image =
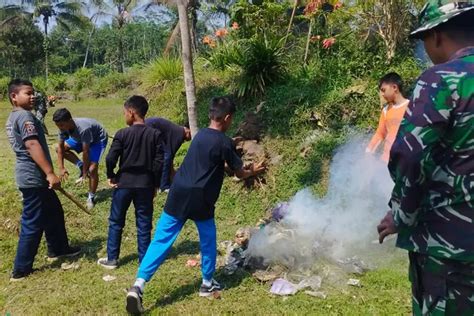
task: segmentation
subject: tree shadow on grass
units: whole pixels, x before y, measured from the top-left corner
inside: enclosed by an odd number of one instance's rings
[[[111,188],[104,188],[106,189],[101,189],[96,192],[95,200],[96,202],[97,203],[105,201],[110,200],[112,199],[113,189]]]
[[[198,295],[199,289],[201,285],[201,281],[200,279],[190,283],[177,288],[167,295],[163,297],[158,299],[152,307],[147,310],[147,314],[151,314],[156,308],[163,307],[167,305],[175,303],[182,300],[191,295]],[[243,280],[251,275],[243,269],[239,269],[232,275],[225,275],[223,266],[216,271],[215,276],[219,281],[224,288],[222,292],[222,296],[225,297],[225,291],[236,287],[240,285]]]

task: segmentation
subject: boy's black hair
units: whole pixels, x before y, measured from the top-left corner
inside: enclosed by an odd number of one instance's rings
[[[12,79],[8,84],[8,95],[11,102],[10,94],[13,93],[18,93],[19,90],[21,86],[28,86],[33,87],[33,85],[30,81],[21,79]]]
[[[52,118],[55,123],[64,122],[68,122],[66,121],[72,120],[72,116],[70,112],[65,108],[61,108],[57,110],[56,110],[53,115],[53,118]]]
[[[138,115],[143,118],[145,117],[148,111],[149,105],[145,97],[136,95],[133,95],[126,100],[124,104],[124,108],[131,109],[135,110]]]
[[[435,30],[449,34],[452,39],[456,41],[474,41],[474,22],[473,24],[474,16],[474,9],[472,9],[459,15],[436,27],[435,26]]]
[[[379,84],[379,90],[383,84],[393,84],[397,86],[401,94],[402,92],[403,94],[403,83],[402,79],[400,75],[394,72],[392,72],[385,75],[380,79]]]
[[[209,111],[209,119],[218,121],[224,119],[226,115],[233,115],[236,111],[236,106],[235,104],[230,97],[225,96],[223,97],[216,97],[211,100]]]

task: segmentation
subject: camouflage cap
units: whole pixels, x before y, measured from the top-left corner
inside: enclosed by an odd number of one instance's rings
[[[419,37],[422,33],[431,29],[441,24],[446,22],[456,16],[460,14],[469,10],[474,9],[474,0],[455,1],[445,0],[428,0],[421,12],[419,16],[419,27],[409,35],[415,38]]]

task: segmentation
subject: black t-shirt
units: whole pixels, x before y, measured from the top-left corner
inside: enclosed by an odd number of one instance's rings
[[[163,142],[161,133],[155,129],[147,127],[143,124],[136,124],[120,130],[115,135],[112,144],[106,157],[107,178],[116,180],[119,188],[140,188],[159,187],[162,170],[163,158]],[[119,169],[117,173],[113,171],[119,161]]]
[[[173,158],[184,141],[184,127],[183,127],[163,118],[157,117],[152,117],[145,119],[145,124],[150,127],[157,129],[162,133],[165,145],[164,150],[170,153]]]
[[[225,162],[232,170],[236,171],[242,168],[243,164],[240,158],[235,151],[235,147],[231,139],[222,132],[209,128],[205,128],[200,130],[194,138],[186,155],[173,180],[165,206],[165,210],[168,214],[180,219],[205,220],[214,218],[215,204],[219,196],[223,181]]]

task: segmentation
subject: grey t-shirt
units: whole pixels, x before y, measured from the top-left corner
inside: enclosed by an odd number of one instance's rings
[[[88,118],[74,118],[73,121],[75,122],[76,128],[72,130],[68,131],[60,131],[59,136],[60,140],[65,140],[70,137],[77,141],[79,143],[92,144],[96,144],[103,143],[107,141],[107,134],[105,130],[96,120]]]
[[[15,170],[17,186],[20,188],[28,188],[47,187],[48,185],[45,174],[44,173],[31,157],[26,148],[24,140],[33,137],[37,138],[44,151],[46,156],[51,164],[51,158],[45,135],[40,122],[30,111],[22,110],[13,110],[10,114],[6,123],[6,130],[8,138],[12,148],[16,155],[16,166]]]

